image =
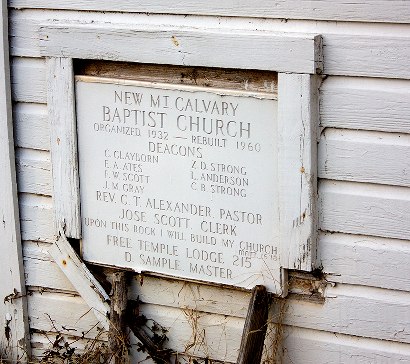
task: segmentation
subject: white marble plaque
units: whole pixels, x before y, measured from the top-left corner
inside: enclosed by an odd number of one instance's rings
[[[183,278],[249,288],[257,284],[265,284],[273,293],[280,290],[281,274],[279,255],[277,180],[277,101],[269,94],[221,90],[188,86],[149,83],[79,76],[76,79],[76,102],[80,179],[83,257],[86,261],[114,266],[128,267],[140,272],[152,272]]]

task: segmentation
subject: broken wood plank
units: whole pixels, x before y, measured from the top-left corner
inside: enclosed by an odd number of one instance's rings
[[[78,256],[67,240],[62,230],[58,239],[49,250],[49,253],[88,305],[97,318],[103,326],[105,330],[109,330],[108,314],[110,310],[108,302],[110,299],[100,284],[95,278]]]
[[[110,313],[110,326],[108,340],[108,345],[112,356],[111,361],[112,364],[121,364],[125,362],[124,359],[128,357],[128,347],[126,331],[126,323],[125,316],[127,305],[127,277],[125,271],[116,271],[111,274],[112,282],[112,289]]]
[[[265,286],[259,285],[254,287],[249,305],[248,312],[245,322],[237,364],[253,364],[260,363],[262,354],[267,327],[268,311],[268,294]]]

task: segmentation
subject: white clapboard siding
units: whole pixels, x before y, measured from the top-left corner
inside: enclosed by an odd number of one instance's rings
[[[127,14],[42,11],[21,11],[17,10],[12,12],[11,32],[11,53],[16,56],[40,57],[41,53],[39,44],[40,28],[51,19],[66,22],[82,21],[82,26],[77,25],[70,30],[71,39],[67,33],[68,43],[59,45],[64,49],[71,45],[80,58],[95,57],[110,59],[118,59],[118,47],[110,49],[106,47],[118,40],[122,42],[140,26],[158,26],[162,28],[184,26],[196,28],[200,25],[205,29],[223,33],[233,33],[240,28],[251,30],[259,29],[255,33],[264,34],[264,31],[315,34],[323,35],[324,65],[324,73],[328,75],[343,75],[410,79],[407,56],[410,49],[410,36],[404,36],[409,33],[407,26],[393,26],[388,24],[375,27],[371,24],[356,24],[356,26],[344,23],[294,21],[282,22],[278,20],[266,21],[255,20],[255,25],[252,20],[233,22],[218,22],[217,18],[189,18],[163,15],[148,16],[141,14]],[[254,54],[261,54],[261,49],[248,48],[249,60],[253,60]],[[226,53],[226,48],[213,55],[217,58],[225,56],[225,60],[229,60],[230,55]],[[176,45],[170,40],[164,52],[172,54]],[[132,54],[128,42],[124,48],[128,54]],[[99,27],[101,34],[88,31]],[[195,54],[187,54],[188,59],[194,59]],[[132,61],[140,61],[139,54]],[[59,56],[68,56],[60,51]],[[60,39],[64,38],[64,34],[60,34]],[[28,41],[26,37],[35,38]],[[248,47],[256,47],[253,43]],[[111,30],[106,24],[110,24]]]
[[[49,152],[30,149],[17,148],[16,153],[16,160],[17,174],[18,188],[19,192],[23,192],[44,195],[51,195],[52,190],[51,175],[51,165]]]
[[[13,109],[15,140],[15,146],[18,147],[42,150],[49,150],[50,146],[50,134],[47,116],[47,108],[45,104],[23,103],[17,103]]]
[[[65,291],[71,293],[76,293],[75,289],[62,271],[53,260],[48,252],[51,245],[48,243],[29,241],[24,241],[23,248],[23,253],[26,281],[26,285],[29,286],[42,287],[47,290],[51,290],[54,289],[60,291]]]
[[[81,297],[67,294],[58,293],[42,292],[32,291],[28,303],[29,321],[31,330],[37,330],[55,332],[59,332],[70,335],[92,339],[98,336],[102,328],[88,306]]]
[[[46,91],[45,62],[43,59],[33,58],[13,58],[11,66],[12,97],[14,101],[40,103],[46,103],[47,98]]]
[[[169,338],[166,345],[179,352],[185,351],[185,346],[192,342],[192,338],[195,333],[195,324],[198,323],[198,342],[191,348],[190,353],[194,355],[205,356],[216,359],[235,362],[240,343],[240,339],[245,319],[234,317],[195,312],[189,309],[179,308],[173,308],[155,305],[140,305],[140,312],[148,318],[153,319],[169,330],[167,334]],[[98,323],[88,306],[81,298],[68,295],[45,292],[32,292],[29,303],[30,330],[57,332],[56,329],[64,333],[76,336],[84,337],[88,339],[94,338],[98,333]],[[205,330],[205,336],[202,342],[200,336]]]
[[[359,286],[338,284],[334,287],[328,286],[325,295],[324,305],[300,300],[288,300],[286,313],[284,319],[284,324],[288,325],[356,336],[374,338],[406,343],[410,343],[410,315],[408,307],[410,298],[410,293],[406,292]]]
[[[410,82],[405,80],[394,80],[347,77],[328,77],[323,83],[320,90],[321,98],[320,113],[321,111],[321,123],[322,127],[327,127],[368,130],[376,130],[390,132],[397,132],[410,133]]]
[[[371,286],[397,290],[402,290],[410,292],[410,247],[410,241],[374,237],[359,235],[332,233],[322,233],[320,236],[318,250],[319,254],[318,261],[323,267],[323,271],[327,273],[326,279],[331,282],[346,283],[367,286]]]
[[[240,317],[244,318],[247,312],[250,296],[250,291],[237,290],[202,284],[191,283],[173,279],[163,279],[155,277],[144,276],[142,286],[140,278],[133,279],[129,288],[129,298],[135,300],[139,297],[142,302],[149,303],[178,308],[179,307],[188,307],[203,312]]]
[[[283,322],[290,325],[348,334],[358,336],[378,338],[388,340],[410,342],[410,315],[408,311],[408,304],[410,297],[410,293],[406,292],[396,291],[365,287],[338,284],[334,287],[328,287],[325,293],[326,298],[324,304],[292,299],[287,301],[288,308]],[[153,305],[160,305],[168,308],[173,307],[177,310],[179,306],[176,300],[172,302],[162,295],[157,294],[156,300],[153,296],[149,303]],[[277,320],[278,315],[273,308],[273,320]],[[248,300],[244,300],[242,304],[247,306]]]
[[[398,0],[390,0],[387,10],[385,1],[356,0],[347,2],[342,0],[324,1],[299,0],[275,1],[257,0],[252,2],[252,7],[247,0],[237,1],[233,3],[214,0],[191,1],[177,2],[170,5],[167,0],[152,1],[146,0],[133,1],[129,0],[112,1],[106,0],[59,0],[51,3],[46,0],[10,0],[8,6],[19,9],[29,8],[48,9],[61,9],[84,10],[154,13],[193,14],[202,15],[252,17],[298,19],[353,21],[386,22],[397,23],[410,23],[410,11],[406,1]]]
[[[167,335],[168,339],[166,346],[171,348],[179,352],[185,352],[187,347],[193,345],[188,351],[189,354],[229,362],[236,362],[245,319],[222,315],[210,314],[183,308],[174,308],[155,305],[142,305],[140,308],[142,313],[148,318],[152,318],[157,321],[160,325],[168,329]]]
[[[358,131],[334,129],[329,128],[325,130],[321,137],[318,150],[318,174],[320,178],[373,183],[394,185],[410,187],[410,135],[404,134]]]
[[[410,293],[406,292],[375,288],[339,284],[334,287],[328,287],[326,291],[326,298],[323,304],[291,299],[287,300],[287,307],[284,319],[284,324],[294,326],[349,335],[401,342],[410,343],[410,317],[408,309],[408,303],[410,299]],[[31,311],[33,315],[31,322],[32,328],[40,330],[50,330],[49,321],[43,311],[47,311],[56,321],[59,325],[74,326],[81,332],[91,325],[95,318],[88,318],[82,323],[76,321],[73,317],[79,317],[90,309],[80,297],[67,295],[44,292],[42,295],[34,292],[30,299],[29,304],[35,312]],[[174,330],[170,335],[175,341],[187,334],[176,334],[177,327],[187,313],[193,312],[215,323],[211,325],[218,326],[218,320],[225,322],[222,315],[196,310],[193,302],[182,308],[176,303],[169,303],[163,294],[157,296],[156,302],[150,302],[142,305],[141,310],[147,317],[155,319],[161,324]],[[243,317],[226,316],[230,323],[235,322],[242,322]],[[271,316],[274,321],[280,316],[273,308]],[[79,316],[70,316],[69,310],[73,310]],[[244,300],[244,305],[248,305],[248,300]],[[215,291],[215,295],[223,293]]]
[[[285,327],[283,335],[283,342],[284,352],[282,362],[286,364],[294,364],[317,363],[340,364],[352,363],[359,364],[405,364],[410,362],[410,345],[401,343],[345,335],[338,333],[329,332],[293,327]]]
[[[333,232],[341,232],[401,239],[409,239],[410,233],[410,220],[409,216],[410,206],[410,189],[406,187],[397,187],[371,184],[322,180],[319,186],[319,228]]]
[[[19,195],[20,217],[22,240],[27,240],[53,242],[55,238],[53,222],[52,201],[50,197],[22,193]]]
[[[325,62],[324,73],[331,75],[366,76],[389,78],[397,78],[410,79],[410,70],[408,66],[408,55],[410,51],[410,37],[400,37],[368,35],[358,35],[358,36],[335,34],[326,34],[324,37],[324,54]]]
[[[31,333],[31,353],[33,357],[38,358],[43,357],[45,353],[53,348],[53,344],[57,338],[57,334],[52,332],[37,332],[35,331]],[[87,347],[90,347],[93,343],[97,344],[97,341],[86,339],[81,339],[83,338],[67,335],[63,335],[63,341],[59,343],[63,346],[66,342],[69,346],[69,348],[73,348],[75,354],[81,354],[87,351]],[[61,352],[65,352],[64,348]]]

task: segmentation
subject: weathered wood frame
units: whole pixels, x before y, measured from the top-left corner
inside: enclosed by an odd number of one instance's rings
[[[0,289],[0,335],[1,349],[7,356],[6,360],[17,362],[25,360],[30,351],[27,308],[20,230],[18,201],[16,179],[13,128],[10,82],[9,48],[8,39],[8,20],[7,1],[3,0],[0,3],[0,27],[1,31],[0,46],[0,169],[0,273],[1,280]]]
[[[314,265],[317,215],[316,206],[317,155],[318,101],[319,75],[323,68],[321,36],[316,35],[260,32],[252,31],[225,31],[204,29],[178,28],[167,29],[150,25],[141,25],[130,28],[120,24],[76,23],[51,23],[40,26],[40,41],[41,55],[47,57],[49,119],[51,126],[51,147],[53,180],[54,212],[57,232],[62,229],[67,237],[81,239],[80,207],[73,67],[73,58],[86,59],[99,59],[130,62],[246,69],[255,69],[279,72],[278,83],[278,149],[280,234],[282,243],[281,262],[283,268],[311,270]],[[285,275],[282,274],[283,293],[285,293]]]

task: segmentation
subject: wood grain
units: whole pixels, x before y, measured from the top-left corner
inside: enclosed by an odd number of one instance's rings
[[[141,305],[141,313],[148,318],[153,319],[168,330],[167,335],[169,339],[166,346],[181,353],[186,352],[195,356],[201,356],[231,362],[236,360],[239,343],[237,339],[240,335],[243,327],[244,320],[227,316],[213,315],[206,314],[183,308],[170,308],[152,305]],[[55,332],[59,330],[63,333],[88,338],[92,338],[98,335],[98,322],[89,308],[81,298],[67,295],[44,292],[40,294],[33,291],[29,301],[30,326],[31,330]],[[138,349],[134,345],[134,350]]]
[[[400,290],[410,292],[410,267],[408,263],[410,258],[410,241],[350,234],[334,233],[321,233],[319,241],[319,255],[318,259],[323,267],[323,271],[326,272],[326,279],[332,282],[353,284],[355,285],[379,287],[387,289]]]
[[[53,290],[61,292],[64,291],[78,295],[77,291],[49,254],[49,250],[52,243],[44,243],[37,241],[24,241],[23,248],[23,254],[26,277],[25,281],[27,286],[36,287],[41,287],[45,290]]]
[[[261,360],[264,342],[267,329],[268,317],[269,301],[266,287],[260,285],[253,288],[251,298],[249,303],[247,315],[245,321],[237,363],[240,364],[248,364],[259,363]]]
[[[410,205],[410,196],[409,189],[405,187],[399,187],[375,185],[371,184],[362,184],[350,182],[325,181],[321,182],[319,189],[319,227],[323,230],[327,231],[376,236],[389,238],[404,239],[408,239],[410,235],[410,221],[409,217]]]
[[[410,135],[406,134],[373,132],[333,129],[326,129],[321,137],[319,144],[318,157],[318,173],[320,178],[349,181],[366,182],[410,187]]]
[[[252,2],[252,7],[248,6],[249,2],[245,0],[237,1],[233,3],[227,3],[214,0],[210,1],[193,1],[175,2],[171,8],[166,0],[161,0],[154,2],[143,0],[136,1],[124,0],[113,2],[106,0],[78,0],[74,1],[66,0],[55,1],[51,4],[46,0],[10,0],[9,6],[19,9],[31,8],[44,9],[79,10],[109,11],[150,13],[183,14],[222,16],[254,17],[271,18],[325,20],[350,21],[406,23],[410,23],[410,14],[406,1],[390,0],[387,12],[385,0],[356,0],[347,2],[342,0],[334,0],[330,2],[321,0],[317,1],[302,0],[272,1],[257,0]]]
[[[410,37],[400,37],[369,35],[352,36],[351,34],[328,34],[325,39],[324,56],[326,60],[324,70],[324,74],[350,76],[368,76],[386,78],[410,79],[410,69],[406,66],[406,62],[410,49]]]
[[[47,107],[43,104],[25,103],[16,103],[13,109],[13,113],[15,134],[15,146],[19,147],[42,150],[49,150],[50,146],[50,133],[48,121]]]
[[[109,307],[108,303],[109,297],[100,284],[77,255],[67,240],[62,231],[61,230],[60,235],[49,250],[49,253],[59,267],[67,277],[81,297],[88,305],[90,310],[99,321],[99,323],[105,330],[109,330],[109,322],[108,317]]]
[[[111,78],[134,80],[149,82],[180,84],[216,88],[241,90],[255,92],[265,92],[277,94],[277,73],[263,71],[214,68],[198,67],[178,67],[171,65],[164,66],[156,64],[140,64],[125,62],[114,62],[82,60],[75,63],[75,75],[82,75]]]
[[[301,364],[306,363],[306,358],[315,363],[354,363],[358,364],[375,363],[391,363],[404,364],[409,362],[410,358],[410,352],[409,345],[405,344],[388,341],[345,335],[338,333],[336,336],[335,333],[295,327],[285,327],[283,336],[284,338],[283,346],[285,350],[283,357],[282,362],[286,364]]]
[[[19,192],[31,193],[51,196],[52,190],[52,184],[51,169],[50,156],[48,152],[20,148],[16,150],[16,164],[18,188]]]
[[[50,197],[21,193],[19,196],[20,218],[22,240],[27,240],[49,242],[53,242],[55,239],[55,232],[53,224],[53,218],[52,201]]]
[[[410,82],[406,80],[396,80],[361,78],[348,77],[329,77],[323,82],[320,93],[321,97],[321,123],[322,127],[327,127],[394,132],[410,133],[410,124],[408,116],[410,112]]]
[[[62,227],[67,237],[79,239],[81,235],[80,210],[77,140],[73,70],[72,60],[68,58],[47,58],[47,83],[48,92],[47,96],[48,114],[50,126],[50,143],[53,178],[54,213],[55,231],[59,232]]]
[[[30,58],[14,58],[11,65],[12,101],[40,103],[47,103],[45,63],[44,59]]]
[[[84,31],[84,45],[79,42],[75,50],[81,58],[93,58],[118,59],[121,47],[129,48],[129,36],[137,31],[140,27],[151,28],[159,27],[165,30],[167,26],[172,28],[185,27],[200,28],[206,31],[212,29],[219,33],[240,31],[264,35],[272,33],[301,34],[321,34],[323,39],[324,65],[324,73],[328,75],[343,75],[385,78],[400,78],[409,79],[410,75],[407,65],[407,55],[410,45],[410,37],[406,36],[407,28],[403,26],[364,24],[293,21],[246,21],[242,19],[233,20],[227,24],[220,23],[214,18],[185,18],[166,15],[160,15],[97,13],[79,12],[68,16],[67,12],[21,10],[12,11],[11,31],[11,53],[16,56],[41,57],[39,34],[40,27],[51,19],[62,22],[78,21],[84,23],[84,28],[89,23],[94,22],[93,26],[101,30],[108,24],[118,30],[99,35],[92,32]],[[239,68],[241,62],[254,63],[256,69],[263,62],[267,62],[272,66],[276,64],[275,54],[267,48],[262,54],[257,43],[251,42],[251,46],[245,48],[252,56],[246,55],[242,61],[227,60]],[[185,52],[189,43],[181,43],[179,47],[174,46],[172,40],[165,39],[163,45],[168,61],[164,64],[180,64],[181,59],[191,62],[197,54],[185,55],[177,51]],[[219,48],[214,61],[233,57],[227,48]],[[123,40],[113,49],[107,49],[103,39],[114,41],[118,36]],[[140,56],[132,57],[131,61],[141,62],[147,53],[146,49]],[[204,48],[201,42],[196,42],[198,48],[211,50],[209,44]],[[288,73],[294,61],[287,61]],[[146,62],[165,63],[144,58]],[[95,45],[97,49],[87,48],[87,45]],[[200,61],[205,62],[208,57],[203,57]],[[132,54],[134,50],[127,50],[128,54]],[[280,71],[278,67],[272,67],[273,70]],[[207,66],[219,67],[211,63]],[[145,49],[146,42],[140,46]],[[70,37],[66,32],[65,37]],[[123,32],[123,37],[119,36]],[[288,59],[293,60],[293,56]]]
[[[233,30],[229,31],[208,29],[173,28],[143,25],[125,28],[119,24],[105,25],[102,32],[102,24],[75,24],[71,22],[58,24],[54,23],[40,26],[40,48],[42,56],[67,57],[86,59],[100,59],[146,63],[169,64],[185,66],[196,66],[251,69],[284,72],[307,73],[314,74],[321,71],[323,67],[321,48],[321,37],[316,35],[291,33],[257,32]],[[249,46],[244,48],[244,43]],[[133,47],[129,46],[132,41]]]
[[[310,271],[315,263],[316,239],[316,230],[317,218],[316,214],[317,164],[317,145],[316,141],[318,120],[317,98],[319,85],[318,80],[308,75],[279,74],[278,105],[278,143],[277,147],[278,153],[277,161],[278,177],[278,192],[281,250],[281,263],[284,268],[296,269]]]

